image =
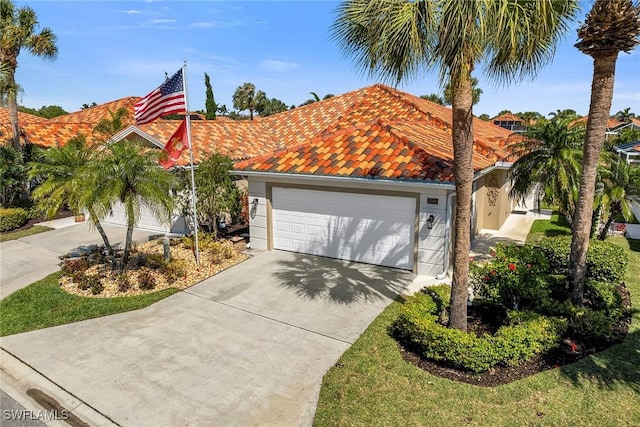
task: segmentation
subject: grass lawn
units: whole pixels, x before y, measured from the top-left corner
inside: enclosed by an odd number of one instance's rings
[[[564,216],[554,211],[550,220],[538,220],[534,221],[531,228],[526,243],[533,243],[537,242],[544,237],[549,237],[561,235],[571,235],[571,226]]]
[[[640,241],[629,241],[620,237],[614,237],[610,240],[628,249],[631,259],[626,281],[635,304],[633,318],[627,339],[621,344],[571,365],[541,373],[503,386],[488,388],[453,381],[434,376],[403,360],[396,343],[386,332],[398,315],[401,304],[394,301],[371,325],[325,376],[315,418],[315,426],[401,425],[406,426],[515,426],[528,425],[623,426],[640,425],[640,312],[637,302],[640,298]],[[540,224],[533,233],[541,233],[561,227],[552,220],[548,228]]]
[[[34,226],[28,229],[14,232],[3,234],[0,235],[0,242],[3,242],[13,240],[47,231],[53,230],[53,228],[42,226]]]
[[[50,275],[43,279],[13,293],[0,301],[0,336],[4,336],[78,321],[142,308],[152,304],[178,291],[174,288],[139,296],[108,298],[89,298],[68,294],[58,287],[59,272]]]

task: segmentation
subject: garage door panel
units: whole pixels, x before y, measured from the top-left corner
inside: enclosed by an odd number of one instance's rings
[[[415,199],[387,196],[379,196],[310,190],[286,189],[274,187],[272,192],[273,213],[276,224],[274,228],[274,248],[356,261],[408,269],[412,270],[415,214]],[[289,222],[289,227],[281,226],[280,222]]]

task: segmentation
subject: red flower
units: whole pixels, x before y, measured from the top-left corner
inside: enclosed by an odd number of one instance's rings
[[[496,255],[496,252],[495,251],[491,251],[490,255],[493,257],[497,256]]]
[[[486,275],[484,278],[485,281],[489,281],[490,279],[489,275]]]
[[[496,273],[495,269],[494,271],[493,269],[491,272],[491,275],[495,275]]]
[[[532,267],[532,265],[530,264],[528,264],[526,265],[527,269],[531,269]]]
[[[509,268],[511,271],[515,271],[516,267],[517,266],[513,263],[511,263],[509,264]]]

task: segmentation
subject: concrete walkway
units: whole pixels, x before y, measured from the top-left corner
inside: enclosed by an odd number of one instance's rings
[[[0,367],[20,388],[38,388],[70,409],[77,408],[78,417],[93,425],[155,426],[308,426],[312,423],[323,375],[376,317],[413,280],[414,274],[388,268],[278,251],[259,253],[248,260],[194,286],[141,310],[0,338],[0,346],[3,350]]]
[[[81,250],[90,246],[103,243],[99,233],[90,226],[88,222],[78,223],[73,222],[73,217],[50,222],[49,226],[58,227],[53,230],[5,242],[0,243],[0,300],[15,291],[49,275],[59,269],[60,257],[70,252]],[[105,224],[103,227],[112,245],[118,245],[123,246],[126,234],[126,227]],[[134,241],[140,242],[147,240],[158,233],[139,230],[135,229],[133,236]]]

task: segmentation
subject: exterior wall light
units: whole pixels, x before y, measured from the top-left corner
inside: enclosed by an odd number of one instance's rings
[[[433,228],[433,224],[435,219],[435,216],[432,214],[430,214],[426,221],[427,223],[427,227],[428,229],[432,229]]]

